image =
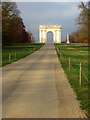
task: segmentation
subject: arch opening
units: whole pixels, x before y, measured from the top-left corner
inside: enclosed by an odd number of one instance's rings
[[[46,43],[54,43],[53,38],[53,32],[49,31],[48,33],[47,31],[47,38]]]

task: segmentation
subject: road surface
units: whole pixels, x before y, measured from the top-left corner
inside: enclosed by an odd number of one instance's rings
[[[63,70],[59,61],[55,50],[54,45],[49,44],[45,44],[42,48],[31,55],[28,56],[20,60],[8,65],[4,66],[3,69],[2,91],[3,95],[2,114],[3,118],[85,118],[85,114],[83,112],[79,107],[79,104],[77,100],[76,101],[76,96],[69,84],[66,76]]]

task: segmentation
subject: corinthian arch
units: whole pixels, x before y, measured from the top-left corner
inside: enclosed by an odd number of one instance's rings
[[[42,43],[46,43],[47,39],[47,34],[48,32],[52,32],[53,34],[53,43],[61,43],[61,25],[40,25],[39,28],[39,42]]]

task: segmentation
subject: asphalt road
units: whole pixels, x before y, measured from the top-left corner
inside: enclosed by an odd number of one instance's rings
[[[76,96],[69,84],[66,76],[58,60],[54,46],[55,45],[46,44],[39,50],[31,55],[28,56],[22,59],[11,64],[7,65],[2,68],[3,69],[2,82],[2,92],[3,96],[2,113],[3,118],[83,118],[86,116],[83,112],[79,107],[79,103],[76,99]]]

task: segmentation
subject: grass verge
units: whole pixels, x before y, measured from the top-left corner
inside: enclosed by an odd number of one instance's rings
[[[18,43],[16,44],[9,44],[2,46],[2,64],[0,66],[5,66],[3,65],[9,64],[22,58],[27,57],[25,56],[29,55],[33,53],[42,47],[44,44],[40,43],[33,43],[35,44],[28,43]]]
[[[61,63],[65,73],[66,73],[68,79],[72,87],[76,93],[77,97],[77,98],[80,102],[80,107],[85,111],[88,116],[89,118],[90,116],[90,112],[89,114],[90,106],[89,108],[90,100],[88,98],[88,92],[89,94],[88,86],[89,82],[90,82],[88,78],[89,78],[88,73],[88,45],[86,44],[76,43],[78,44],[55,44],[55,47],[57,52],[58,58]],[[81,86],[80,83],[80,61],[82,65],[81,80]]]

